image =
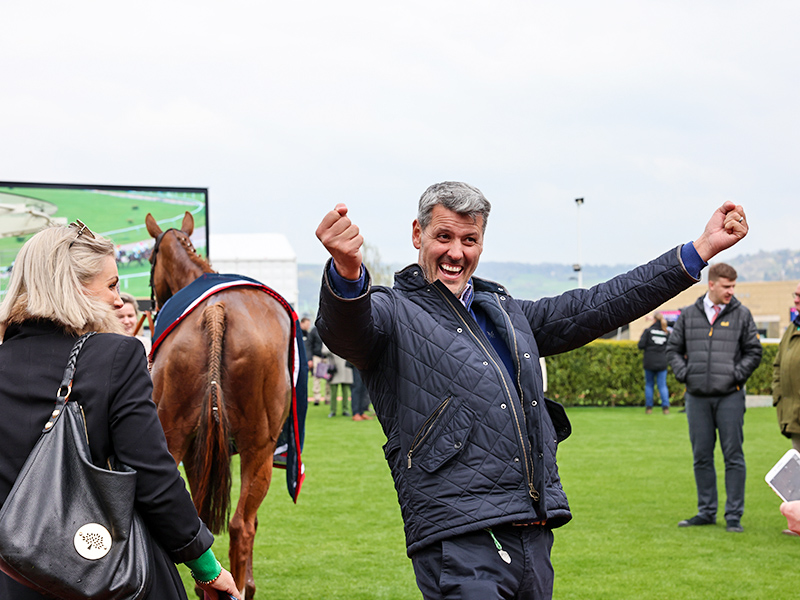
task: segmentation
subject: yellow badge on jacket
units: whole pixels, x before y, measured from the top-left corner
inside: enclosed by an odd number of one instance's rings
[[[720,323],[720,326],[724,327],[728,327],[729,326],[729,322],[728,321],[724,321]]]

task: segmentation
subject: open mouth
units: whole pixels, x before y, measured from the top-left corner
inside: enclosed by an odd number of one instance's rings
[[[455,278],[459,276],[463,271],[463,267],[461,266],[446,264],[439,264],[439,269],[441,273],[447,277],[451,278]]]

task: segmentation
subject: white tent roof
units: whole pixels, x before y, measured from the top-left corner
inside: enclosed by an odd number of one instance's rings
[[[211,261],[253,260],[296,261],[296,254],[285,235],[274,233],[248,233],[243,234],[210,234],[209,251]]]

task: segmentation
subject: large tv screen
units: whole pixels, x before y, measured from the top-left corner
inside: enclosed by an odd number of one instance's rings
[[[145,216],[151,212],[163,230],[173,227],[179,228],[185,212],[189,211],[194,217],[195,227],[192,240],[199,253],[207,257],[208,239],[207,217],[208,207],[208,190],[204,188],[169,188],[163,187],[90,185],[0,182],[0,298],[5,294],[11,269],[19,249],[31,236],[51,223],[67,224],[79,219],[93,231],[112,240],[116,247],[121,290],[143,299],[149,299],[150,252],[154,241],[145,229]]]

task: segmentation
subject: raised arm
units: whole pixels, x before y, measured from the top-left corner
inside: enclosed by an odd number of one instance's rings
[[[324,268],[316,326],[322,340],[336,354],[348,360],[359,368],[364,369],[379,356],[385,344],[385,332],[390,326],[392,309],[387,306],[388,298],[386,294],[372,294],[369,273],[362,263],[361,247],[364,240],[347,215],[348,208],[343,204],[338,204],[334,209],[325,215],[315,233],[331,255],[332,259]]]
[[[347,215],[348,209],[345,204],[339,202],[333,210],[327,213],[316,230],[316,235],[333,259],[334,267],[339,275],[348,280],[357,280],[360,276],[363,259],[361,249],[363,238],[360,234],[358,228]]]
[[[727,200],[722,206],[715,211],[701,235],[693,244],[700,257],[707,262],[718,253],[730,247],[746,236],[749,229],[743,207]]]

